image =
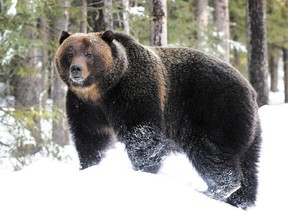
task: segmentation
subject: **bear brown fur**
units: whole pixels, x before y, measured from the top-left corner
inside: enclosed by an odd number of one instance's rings
[[[126,34],[109,31],[89,34],[77,33],[73,34],[63,31],[60,40],[60,46],[55,56],[56,67],[60,77],[68,87],[66,102],[66,109],[69,126],[78,152],[81,168],[86,168],[99,162],[113,141],[113,136],[125,144],[127,152],[134,169],[156,173],[159,169],[163,158],[173,152],[177,151],[184,152],[200,175],[208,185],[208,189],[204,193],[208,196],[218,200],[222,200],[234,206],[245,208],[253,205],[256,199],[257,185],[257,165],[261,140],[261,131],[256,100],[256,94],[251,86],[236,69],[224,62],[214,57],[190,48],[175,48],[147,47],[140,44],[134,39]]]

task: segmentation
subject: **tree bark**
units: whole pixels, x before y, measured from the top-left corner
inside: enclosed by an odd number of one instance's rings
[[[265,0],[246,0],[247,10],[247,15],[248,37],[248,65],[249,79],[252,85],[255,89],[258,94],[257,102],[259,107],[260,106],[267,104],[269,99],[268,75],[267,47],[266,28],[266,9]]]
[[[0,0],[0,13],[2,13],[3,9],[3,0]]]
[[[283,48],[283,53],[284,69],[284,91],[285,99],[285,103],[288,103],[288,50],[287,48]]]
[[[108,29],[112,30],[114,26],[113,25],[113,15],[112,0],[90,0],[88,5],[91,5],[90,10],[88,10],[88,21],[94,32],[98,32],[108,30]]]
[[[91,27],[92,25],[92,30],[93,32],[97,32],[104,31],[105,29],[105,24],[103,8],[104,6],[103,0],[89,0],[88,2],[89,6],[88,15],[88,22]]]
[[[15,75],[13,79],[14,84],[15,108],[18,110],[27,111],[31,111],[31,116],[29,115],[33,122],[33,124],[26,123],[27,128],[30,132],[35,141],[37,149],[39,149],[38,147],[42,145],[41,130],[40,118],[38,114],[40,107],[40,95],[43,90],[42,88],[44,84],[43,82],[41,70],[42,69],[41,64],[42,64],[40,56],[41,56],[41,49],[33,45],[27,52],[25,58],[20,60],[22,67],[21,70],[22,72]],[[38,37],[36,29],[37,29],[37,21],[33,21],[31,25],[25,25],[23,33],[28,39],[34,40]]]
[[[278,90],[278,66],[280,55],[279,49],[276,48],[271,45],[269,48],[269,53],[268,51],[269,59],[269,64],[270,80],[270,90],[273,92],[277,92]]]
[[[94,32],[98,32],[103,31],[110,29],[111,31],[114,27],[113,16],[113,7],[112,0],[90,0],[88,5],[91,5],[93,9],[88,11],[88,21]]]
[[[123,17],[123,31],[128,34],[130,33],[129,18],[129,0],[122,0],[123,8],[123,13],[122,11]]]
[[[87,33],[87,0],[82,0],[82,6],[81,10],[82,14],[82,19],[80,23],[80,32],[85,33]]]
[[[232,49],[233,55],[232,53],[233,58],[231,58],[230,62],[233,66],[239,70],[241,59],[240,51],[236,48],[234,46],[234,49]],[[232,39],[234,41],[239,41],[239,39],[238,35],[234,35]]]
[[[67,127],[66,126],[66,122],[64,117],[65,105],[65,94],[66,90],[64,85],[58,76],[56,69],[53,66],[53,72],[51,78],[51,95],[53,102],[53,112],[56,114],[52,121],[52,136],[53,142],[58,144],[61,146],[67,145],[69,143]],[[68,30],[69,16],[69,12],[65,9],[64,9],[63,14],[65,15],[61,18],[57,18],[55,22],[56,29],[57,29],[56,33],[55,38],[58,38],[59,36],[60,31],[64,30]],[[62,1],[58,0],[57,3],[59,7],[63,8],[66,8],[70,6],[70,1]]]
[[[196,0],[196,19],[197,25],[199,30],[196,35],[196,38],[199,42],[201,47],[202,46],[206,46],[207,31],[208,25],[208,10],[207,12],[208,4],[208,0]]]
[[[220,58],[227,62],[229,62],[229,55],[230,51],[229,46],[230,29],[229,12],[228,0],[214,0],[214,22],[216,29],[217,27],[218,34],[221,40],[221,49],[222,47]]]
[[[166,46],[167,44],[167,11],[166,0],[150,0],[151,14],[152,18],[151,23],[151,29],[150,42],[151,46]]]
[[[23,64],[22,72],[14,77],[14,85],[15,103],[16,109],[28,109],[32,107],[37,107],[39,104],[39,95],[41,91],[42,83],[41,84],[42,79],[41,72],[41,67],[39,67],[38,63],[41,62],[40,55],[40,49],[34,46],[29,50],[28,49],[25,58],[20,60],[22,66]],[[31,41],[37,39],[37,21],[33,21],[35,22],[31,22],[31,25],[25,25],[23,33],[25,37],[31,39]]]
[[[105,26],[105,30],[113,30],[113,1],[111,0],[104,0],[104,9],[105,7],[104,14]]]

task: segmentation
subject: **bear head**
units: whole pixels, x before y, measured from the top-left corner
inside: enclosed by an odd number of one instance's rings
[[[114,34],[112,31],[108,31],[96,33],[90,33],[86,34],[82,33],[75,33],[73,34],[66,31],[62,31],[59,41],[60,45],[55,56],[55,65],[60,78],[68,87],[72,91],[82,99],[96,102],[101,96],[108,89],[119,80],[127,67],[127,60],[125,57],[125,52],[123,47],[118,42],[113,42],[114,38]]]

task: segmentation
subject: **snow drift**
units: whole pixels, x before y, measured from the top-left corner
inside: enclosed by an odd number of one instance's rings
[[[111,149],[101,164],[82,171],[78,171],[78,164],[77,159],[67,164],[44,159],[18,172],[0,171],[0,214],[5,216],[16,215],[92,215],[134,215],[212,215],[263,215],[264,213],[280,215],[288,215],[286,204],[288,191],[284,184],[288,182],[287,168],[288,160],[287,154],[288,150],[288,135],[287,131],[288,119],[288,105],[263,106],[259,112],[261,118],[263,131],[263,142],[259,167],[259,187],[258,198],[256,206],[246,211],[241,210],[224,203],[210,199],[197,191],[204,190],[206,186],[191,166],[185,156],[179,154],[171,156],[165,160],[164,167],[158,175],[133,171],[122,143],[117,143],[114,149]]]

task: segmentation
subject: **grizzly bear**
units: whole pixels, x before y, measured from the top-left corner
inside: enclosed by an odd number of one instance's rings
[[[98,164],[115,138],[124,144],[134,169],[148,172],[157,173],[164,158],[170,154],[177,151],[185,153],[199,174],[208,185],[208,189],[204,193],[210,197],[244,209],[255,204],[257,185],[257,165],[261,140],[261,131],[256,100],[256,94],[252,87],[235,68],[217,58],[191,48],[159,47],[149,47],[141,45],[132,37],[123,33],[108,31],[96,33],[77,33],[73,34],[63,31],[59,40],[60,46],[55,56],[56,67],[60,77],[68,87],[66,99],[66,109],[69,127],[79,156],[81,169]]]

